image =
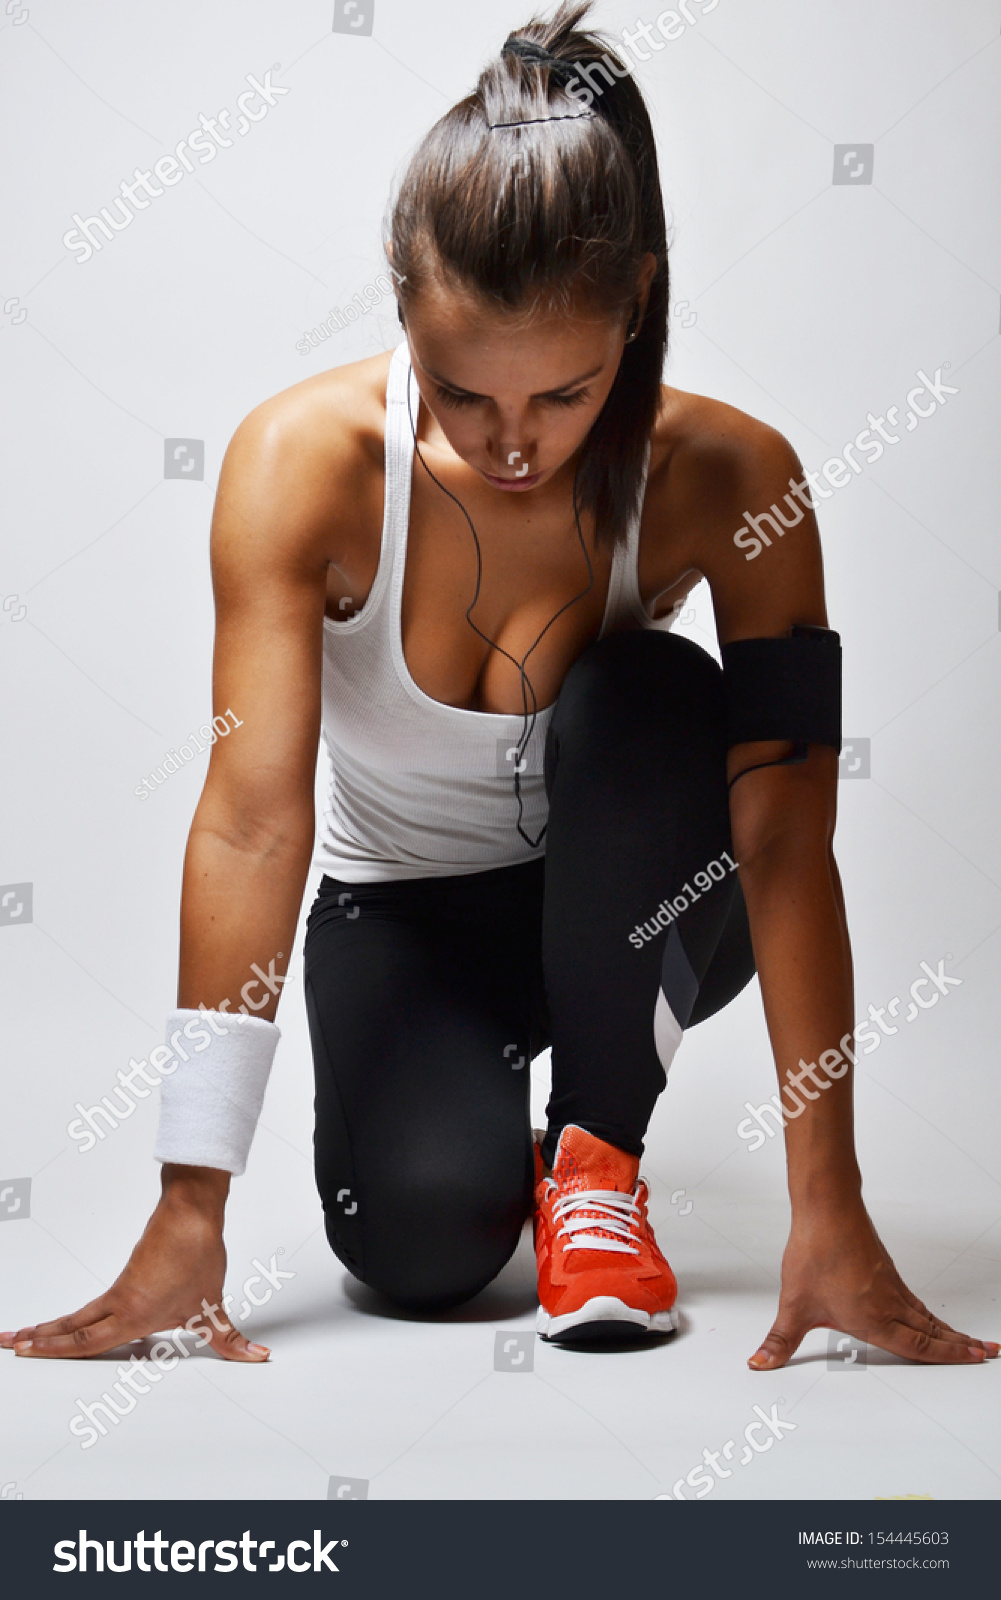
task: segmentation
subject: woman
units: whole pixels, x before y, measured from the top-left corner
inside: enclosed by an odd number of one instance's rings
[[[827,627],[819,542],[809,499],[789,500],[791,535],[751,562],[733,532],[803,482],[797,457],[776,432],[723,404],[660,385],[667,335],[668,263],[654,141],[643,99],[622,63],[579,27],[588,6],[566,5],[511,37],[471,94],[434,127],[409,166],[394,207],[388,247],[406,339],[397,350],[302,382],[255,410],[236,432],[223,466],[211,540],[217,617],[213,699],[241,717],[240,736],[216,744],[184,858],[179,1005],[166,1030],[178,1060],[164,1085],[157,1155],[163,1163],[163,1197],[117,1284],[76,1315],[4,1338],[22,1355],[87,1355],[212,1312],[211,1343],[227,1359],[267,1360],[218,1310],[224,1273],[223,1212],[231,1176],[242,1172],[278,1038],[275,1015],[314,844],[313,774],[321,726],[331,770],[316,863],[325,869],[305,942],[306,998],[316,1074],[316,1173],[332,1250],[355,1274],[405,1307],[451,1306],[478,1292],[509,1259],[534,1200],[542,1334],[559,1342],[673,1328],[676,1282],[652,1235],[638,1165],[647,1124],[684,1028],[714,1014],[758,972],[781,1087],[802,1086],[785,1106],[792,1221],[777,1318],[750,1366],[781,1367],[810,1328],[831,1326],[921,1362],[981,1362],[999,1349],[939,1322],[901,1282],[865,1211],[853,1143],[851,1096],[852,973],[844,907],[832,849],[840,736],[839,639]],[[725,667],[665,627],[702,576],[710,582]],[[526,1063],[548,1043],[554,1052],[549,1127],[532,1149]]]

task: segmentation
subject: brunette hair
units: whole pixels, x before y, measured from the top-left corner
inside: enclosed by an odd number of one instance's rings
[[[578,28],[592,4],[564,1],[550,21],[534,18],[508,38],[500,55],[483,70],[474,92],[456,104],[425,136],[402,177],[389,222],[393,269],[402,311],[430,278],[451,279],[505,308],[531,310],[541,302],[566,310],[577,297],[606,311],[625,311],[635,296],[640,258],[651,252],[658,263],[636,339],[627,343],[613,387],[584,444],[577,480],[579,504],[594,513],[597,543],[619,544],[638,508],[646,451],[657,413],[667,343],[669,279],[666,231],[654,138],[646,102],[627,68],[597,35]]]

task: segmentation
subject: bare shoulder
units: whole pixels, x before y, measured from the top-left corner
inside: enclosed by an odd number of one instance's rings
[[[659,417],[653,433],[643,536],[652,566],[668,583],[680,569],[708,578],[722,638],[782,632],[792,621],[826,623],[820,538],[807,482],[795,449],[777,429],[725,402],[664,385]],[[764,530],[761,539],[753,532],[755,526]]]
[[[723,401],[663,385],[660,414],[653,433],[650,472],[650,494],[678,517],[688,508],[698,506],[701,531],[720,515],[729,522],[736,515],[738,522],[746,503],[759,498],[763,490],[786,492],[790,475],[797,479],[803,473],[792,445],[777,429]]]
[[[236,429],[224,459],[216,505],[216,520],[232,537],[264,534],[286,549],[303,546],[334,560],[374,505],[381,506],[384,453],[386,383],[392,352],[388,352],[321,373],[283,390],[254,408]]]

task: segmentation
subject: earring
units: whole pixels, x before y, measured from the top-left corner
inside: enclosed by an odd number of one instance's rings
[[[625,338],[626,343],[634,342],[638,334],[640,321],[640,312],[638,304],[634,309],[629,321]]]

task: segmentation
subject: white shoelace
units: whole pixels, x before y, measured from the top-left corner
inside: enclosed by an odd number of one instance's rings
[[[584,1248],[634,1254],[640,1253],[634,1228],[638,1223],[640,1210],[638,1201],[634,1195],[618,1191],[586,1190],[568,1194],[557,1200],[553,1208],[554,1221],[562,1223],[556,1236],[568,1238],[564,1249]],[[596,1228],[618,1235],[616,1239],[606,1238],[588,1231]],[[586,1209],[591,1215],[578,1215]],[[550,1185],[556,1187],[554,1180],[549,1178]]]

